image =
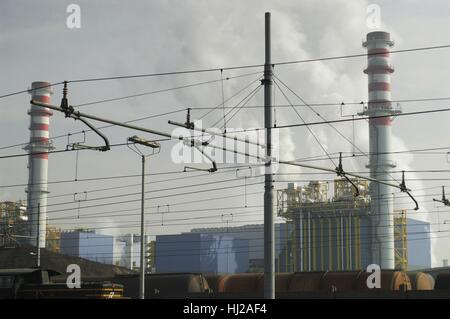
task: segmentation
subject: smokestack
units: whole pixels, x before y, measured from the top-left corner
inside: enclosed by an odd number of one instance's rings
[[[28,233],[31,245],[36,245],[38,236],[38,226],[40,231],[39,238],[39,247],[43,248],[46,247],[46,235],[48,180],[48,151],[54,148],[49,140],[49,118],[53,114],[49,109],[38,106],[32,105],[29,111],[30,119],[30,142],[24,149],[28,151],[29,155],[28,166],[29,173],[27,193],[28,219]],[[40,102],[50,104],[50,98],[53,93],[49,83],[40,81],[38,82],[33,82],[29,93],[32,97],[32,99]]]
[[[395,44],[390,39],[390,33],[377,31],[368,33],[366,42],[362,46],[367,48],[368,58],[368,66],[364,71],[368,76],[368,107],[365,114],[369,116],[377,116],[392,115],[396,113],[391,104],[391,85],[390,74],[394,71],[389,62],[390,54],[390,48]],[[371,217],[372,241],[371,245],[372,251],[372,263],[376,263],[383,269],[395,269],[393,200],[391,196],[392,191],[390,186],[372,182],[370,186],[371,202]],[[387,180],[392,179],[388,171],[397,166],[391,159],[391,133],[392,117],[369,119],[369,126],[370,154],[368,167],[371,177],[380,180]]]

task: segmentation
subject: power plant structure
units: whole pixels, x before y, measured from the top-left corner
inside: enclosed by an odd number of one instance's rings
[[[310,181],[308,185],[298,186],[294,183],[289,183],[287,189],[277,190],[277,215],[285,219],[288,225],[283,229],[287,232],[281,236],[286,239],[283,248],[277,259],[277,270],[284,272],[338,271],[349,271],[365,269],[368,265],[373,263],[371,251],[372,238],[371,224],[372,218],[370,214],[371,200],[369,195],[370,183],[364,180],[353,179],[352,181],[358,188],[360,196],[354,197],[354,186],[344,179],[336,179],[333,184],[334,192],[332,199],[328,199],[329,182]],[[395,269],[407,270],[407,239],[406,232],[407,222],[405,210],[393,213],[393,222],[395,226],[394,251]]]
[[[365,167],[369,168],[371,177],[378,180],[389,180],[393,178],[388,171],[397,166],[391,157],[392,123],[392,115],[398,114],[400,110],[394,110],[391,101],[391,74],[394,70],[390,64],[390,49],[394,44],[388,32],[369,32],[363,46],[367,48],[368,66],[364,71],[368,76],[368,105],[363,114],[373,118],[369,119],[369,147],[370,153],[369,164]],[[380,265],[382,269],[394,269],[395,265],[394,238],[394,208],[391,187],[380,183],[370,183],[370,190],[371,204],[370,211],[372,234],[372,263]]]
[[[5,247],[15,247],[20,238],[24,238],[27,234],[28,218],[26,212],[27,208],[25,202],[21,201],[13,202],[8,201],[4,202],[0,202],[0,248]]]
[[[50,117],[53,114],[50,109],[30,104],[32,105],[28,113],[30,116],[30,140],[28,145],[24,148],[29,154],[28,166],[29,174],[27,191],[28,223],[28,229],[29,243],[36,246],[38,242],[40,247],[46,247],[47,202],[48,190],[48,152],[53,149],[52,143],[49,139],[49,125]],[[34,101],[50,104],[52,92],[51,85],[47,82],[40,81],[33,82],[29,93]]]
[[[383,269],[405,269],[407,262],[406,237],[406,212],[395,213],[391,186],[379,183],[356,180],[351,180],[359,190],[359,196],[354,198],[354,186],[346,180],[337,179],[334,183],[334,196],[330,201],[327,197],[328,184],[323,182],[312,182],[308,185],[299,187],[289,184],[287,189],[278,191],[278,215],[285,218],[292,226],[286,234],[290,239],[281,261],[287,271],[336,270],[349,270],[360,269],[370,264],[377,264]],[[364,71],[368,76],[368,105],[360,115],[369,116],[369,162],[366,166],[370,171],[370,177],[377,180],[387,181],[393,179],[389,171],[397,166],[391,157],[392,117],[402,111],[393,108],[391,100],[391,75],[394,71],[390,63],[390,49],[394,44],[388,32],[377,31],[368,33],[363,47],[367,48],[368,65]]]

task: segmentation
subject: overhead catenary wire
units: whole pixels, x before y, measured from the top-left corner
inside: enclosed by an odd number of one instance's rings
[[[330,123],[342,123],[356,121],[366,121],[371,119],[375,119],[391,117],[397,117],[418,115],[427,114],[446,112],[450,112],[450,108],[441,108],[439,109],[425,110],[409,112],[405,112],[394,115],[396,116],[390,115],[368,116],[363,116],[358,118],[342,119],[337,119],[329,120],[325,121],[311,122],[296,124],[287,124],[279,125],[270,128],[273,129],[286,129],[296,127],[310,126],[317,125],[327,125]],[[234,134],[239,133],[243,133],[257,131],[262,131],[266,128],[253,128],[238,130],[233,131]]]
[[[129,95],[113,98],[105,99],[79,104],[74,104],[73,107],[76,108],[101,104],[103,103],[119,101],[134,98],[151,95],[155,94],[160,93],[168,92],[182,89],[189,88],[215,83],[222,82],[222,86],[224,80],[226,81],[239,78],[246,77],[252,75],[259,74],[262,72],[253,72],[249,73],[239,75],[227,77],[225,78],[221,77],[221,79],[216,79],[207,81],[197,82],[185,85],[168,88],[161,89],[157,90],[143,92]]]
[[[311,122],[304,124],[290,124],[278,125],[272,129],[283,129],[287,128],[317,125],[323,125],[331,123],[341,123],[373,119],[380,118],[392,117],[392,115],[382,115],[380,116],[373,116],[363,117],[351,119],[338,119],[330,120],[322,122]],[[426,110],[411,112],[405,112],[395,115],[395,117],[402,116],[407,116],[425,114],[433,113],[446,112],[450,111],[450,108],[442,108],[440,109]],[[126,124],[144,120],[186,111],[189,108],[184,108],[186,109],[182,109],[163,113],[140,118],[127,121],[123,122]],[[232,133],[242,133],[256,131],[261,131],[265,128],[252,128],[250,129],[236,130]],[[24,142],[6,146],[0,147],[0,150],[5,149],[17,147],[26,145],[30,142]],[[49,140],[53,140],[69,136],[68,134],[64,134],[53,137]],[[89,132],[91,130],[84,130],[76,132],[69,133],[69,135],[73,135],[80,134],[85,132]],[[106,125],[98,128],[99,130],[116,126],[111,124],[112,125]],[[215,110],[218,106],[211,108],[211,110]],[[205,113],[200,119],[205,116],[210,113]],[[286,107],[291,107],[291,105],[286,105]],[[189,107],[191,110],[196,108]],[[234,108],[233,106],[228,108]]]
[[[170,134],[128,124],[126,124],[92,115],[79,112],[80,111],[75,111],[69,107],[67,110],[60,107],[53,106],[48,104],[35,101],[32,100],[31,103],[35,105],[65,113],[67,117],[68,116],[72,117],[76,119],[83,118],[87,118],[93,120],[104,122],[131,129],[145,132],[170,138],[179,139],[183,139],[186,137],[178,136],[173,136]],[[277,161],[281,164],[292,165],[310,168],[318,170],[330,171],[330,169],[310,165],[295,163],[284,161]],[[410,190],[405,187],[403,183],[399,185],[395,185],[390,183],[380,182],[381,183],[392,187],[399,188],[403,191],[407,192],[416,205],[416,209],[418,209],[417,203],[414,199],[409,192]],[[220,147],[213,145],[209,144],[208,146],[213,148],[220,149],[226,151],[231,151],[237,154],[243,154],[255,158],[262,159],[261,157]],[[372,181],[373,182],[377,182],[377,180],[373,178],[370,178],[353,174],[348,174],[348,175]],[[338,172],[336,167],[336,172],[341,174],[343,176],[342,172]]]
[[[328,120],[323,116],[307,103],[306,102],[301,96],[292,89],[284,82],[275,75],[273,76],[287,89],[293,94],[306,106],[316,115],[321,119],[326,122]],[[364,152],[356,145],[354,141],[352,142],[332,124],[328,123],[329,126],[336,132],[345,140],[364,155],[369,158],[369,155]],[[354,117],[352,117],[352,123],[354,129]],[[388,174],[395,180],[392,175],[389,173]],[[288,100],[290,104],[292,103]],[[294,110],[296,110],[294,106]],[[327,156],[329,157],[328,153]]]
[[[274,77],[273,82],[278,89],[292,108],[297,115],[301,120],[303,124],[306,124],[306,121],[304,119],[297,110],[292,104],[290,100],[285,93],[280,87],[275,79],[279,79],[274,75]],[[336,164],[327,151],[324,146],[316,135],[308,125],[306,125],[307,130],[308,130],[320,147],[325,154],[332,163],[334,166],[338,166]]]
[[[146,116],[126,121],[123,123],[127,124],[145,120],[155,118],[187,111],[191,107],[183,107],[185,108],[175,110]],[[260,76],[252,81],[243,88],[239,90],[231,96],[225,100],[225,102],[230,101],[241,93],[247,88],[251,86],[254,83],[260,80]],[[86,130],[83,130],[66,134],[57,135],[49,138],[49,140],[54,140],[58,139],[91,131],[90,129]],[[0,150],[12,148],[29,144],[29,142],[25,142],[21,143],[17,143],[12,145],[0,147]],[[116,125],[108,124],[110,125],[106,125],[96,128],[100,130],[113,127]],[[200,119],[209,114],[211,112],[206,112]],[[220,105],[213,107],[213,109],[217,109]],[[262,72],[256,72],[253,74],[259,74]]]
[[[416,236],[420,234],[447,233],[450,232],[450,230],[441,230],[435,231],[429,230],[431,231],[426,231],[412,232],[409,234]],[[217,224],[217,222],[201,222],[195,223],[189,222],[191,223],[173,224],[169,225],[176,226],[182,226],[186,225],[188,226],[208,224]],[[113,228],[133,228],[128,225],[121,225],[119,226],[110,226],[90,228],[92,230],[106,229]],[[232,233],[238,234],[241,232],[251,233],[249,232],[262,232],[260,229],[256,230],[245,229],[241,230],[230,231],[229,233],[234,234]],[[158,223],[154,222],[151,224],[147,224],[146,227],[165,227]],[[217,233],[214,229],[209,231],[205,230],[204,234],[213,233]],[[333,247],[340,247],[340,243],[333,243]],[[226,235],[228,233],[222,230],[218,233]],[[424,240],[429,240],[432,236],[421,238]],[[362,236],[362,240],[370,238],[366,236]],[[352,237],[356,239],[356,234],[353,234]],[[407,240],[410,241],[415,239],[413,237]],[[242,222],[248,222],[254,220],[246,220]],[[93,234],[91,238],[95,238],[95,234]],[[177,240],[172,243],[177,244]],[[324,247],[329,247],[328,245],[324,245]],[[188,218],[184,221],[192,219]],[[319,244],[316,248],[321,246]],[[194,232],[190,234],[196,234]],[[384,235],[380,237],[385,237]]]
[[[132,184],[129,184],[104,188],[86,189],[81,190],[77,193],[90,193],[88,194],[99,192],[114,190],[126,188],[135,187],[141,186],[141,183],[136,183]],[[260,165],[252,165],[251,164],[247,165],[226,167],[221,167],[221,171],[215,172],[215,176],[223,174],[231,173],[236,171],[236,169],[262,166]],[[162,180],[154,180],[150,182],[144,183],[147,185],[152,184],[156,184],[165,183],[173,181],[185,180],[187,178],[183,177],[166,178]],[[47,198],[54,198],[72,196],[74,195],[74,191],[69,193],[66,193],[47,196]],[[191,173],[189,177],[190,179],[195,178],[208,177],[212,175],[208,173],[203,173],[205,174],[192,175]],[[185,173],[184,169],[183,171],[167,172],[163,172],[161,173],[176,174],[180,174]],[[128,175],[123,178],[130,177],[141,177],[141,175]],[[144,176],[150,176],[155,174],[148,173]]]
[[[121,209],[123,210],[109,211],[111,212],[99,213],[89,214],[89,216],[97,216],[102,215],[102,217],[122,217],[128,215],[128,214],[123,215],[124,212],[138,210],[136,209],[130,209],[132,210],[126,209]],[[440,193],[435,193],[437,194],[416,195],[417,198],[422,197],[428,197],[433,196],[440,195]],[[334,211],[334,209],[330,208],[326,209],[322,207],[322,212]],[[104,216],[107,214],[111,213],[121,212],[123,214],[121,215],[110,215]],[[63,217],[61,218],[51,218],[48,220],[55,220],[66,219]],[[211,199],[207,199],[205,200],[199,200],[192,202],[195,203],[204,201],[208,201]],[[175,203],[176,204],[171,203],[170,205],[173,206],[180,205]],[[252,193],[248,195],[258,194],[260,193]],[[184,204],[188,204],[190,202],[184,202]],[[155,208],[159,206],[154,206],[150,208]],[[230,198],[233,197],[238,197],[236,196],[230,196]],[[398,198],[402,198],[399,196],[395,197]],[[308,206],[307,205],[303,208],[307,208]],[[398,202],[397,202],[397,204],[403,204]],[[391,195],[395,195],[393,192]],[[198,210],[202,212],[202,209]],[[204,209],[205,212],[208,209]],[[429,202],[433,202],[431,201],[426,201]],[[69,203],[73,203],[75,202],[71,202]],[[402,193],[397,193],[400,194]],[[217,199],[219,198],[214,198]],[[430,212],[425,212],[428,213]]]
[[[206,182],[201,183],[186,185],[178,186],[167,188],[161,188],[143,192],[147,194],[158,192],[163,192],[171,190],[175,190],[184,188],[188,187],[189,188],[215,184],[219,184],[231,182],[240,182],[240,180],[235,178],[224,180]],[[108,196],[92,198],[82,200],[82,203],[115,198],[134,196],[141,195],[141,192],[132,192],[134,193],[117,194]],[[75,202],[73,200],[68,202],[61,202],[39,206],[42,207],[40,208],[72,204]],[[251,178],[259,178],[264,175],[254,176]]]
[[[166,72],[150,73],[115,76],[97,77],[66,80],[67,83],[75,83],[94,82],[115,80],[130,79],[164,76],[199,73],[216,72],[222,70],[226,71],[231,70],[255,68],[260,68],[264,66],[264,64],[248,64],[248,65],[225,67],[208,68]],[[315,62],[335,60],[380,55],[380,53],[362,53],[360,54],[352,54],[336,56],[313,58],[309,59],[285,61],[272,63],[273,66],[279,66]],[[441,45],[435,45],[412,48],[394,50],[390,50],[390,54],[424,51],[444,49],[450,48],[450,44],[445,44]],[[0,95],[0,99],[26,93],[28,93],[29,89],[27,89]],[[48,86],[54,86],[63,84],[65,82],[63,81],[53,83]],[[35,88],[38,89],[45,87]]]
[[[148,197],[144,200],[152,200],[164,198],[184,196],[189,195],[208,192],[220,190],[231,189],[239,187],[242,187],[242,185],[237,185],[233,186],[224,187],[216,188],[211,188],[203,190],[193,191],[188,192],[164,195],[153,197]],[[71,208],[59,209],[48,211],[47,210],[47,214],[54,213],[59,213],[67,211],[71,211],[79,209],[80,210],[90,208],[109,206],[121,204],[124,204],[141,201],[138,199],[136,200],[127,200],[112,202],[101,204],[91,205]],[[246,185],[249,186],[261,184],[264,182],[257,182]],[[49,206],[51,205],[46,205]]]
[[[236,106],[236,108],[235,109],[231,109],[227,114],[226,112],[226,116],[233,111],[234,111],[234,115],[233,113],[228,119],[227,122],[230,122],[242,109],[257,93],[261,90],[261,86],[260,85],[254,89],[246,98],[246,99],[241,106]],[[212,125],[213,127],[216,125],[221,121],[217,121]],[[223,130],[225,134],[227,133],[225,128],[224,126],[220,127],[225,129]]]

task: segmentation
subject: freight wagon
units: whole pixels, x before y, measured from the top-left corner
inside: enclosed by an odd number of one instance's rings
[[[51,277],[61,274],[51,270],[36,268],[20,268],[18,269],[0,269],[0,299],[93,299],[98,299],[123,298],[123,286],[121,285],[105,281],[89,282],[81,283],[81,288],[70,288],[64,283],[52,283]]]

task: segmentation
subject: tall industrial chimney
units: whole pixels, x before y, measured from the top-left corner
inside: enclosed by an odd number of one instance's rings
[[[366,42],[362,45],[367,48],[368,58],[368,66],[364,71],[368,76],[368,107],[365,114],[369,116],[376,116],[393,115],[397,112],[392,108],[391,99],[391,85],[390,74],[394,71],[389,63],[390,49],[394,44],[390,39],[390,33],[377,31],[368,33]],[[392,190],[389,186],[378,183],[372,182],[370,186],[371,204],[372,244],[372,263],[376,263],[383,269],[395,269],[394,241],[394,223]],[[387,180],[391,179],[389,171],[397,165],[391,160],[391,131],[392,117],[369,119],[370,158],[367,166],[370,170],[371,177],[380,180]]]
[[[29,173],[27,193],[28,219],[28,233],[31,245],[36,245],[38,237],[38,227],[39,229],[39,247],[44,248],[46,245],[46,234],[48,179],[48,151],[54,148],[49,140],[49,119],[52,113],[49,109],[38,106],[32,105],[29,111],[30,119],[30,142],[25,148],[29,154],[28,167]],[[33,82],[29,92],[34,100],[44,103],[50,103],[50,98],[53,93],[49,83],[40,81],[38,82]]]

